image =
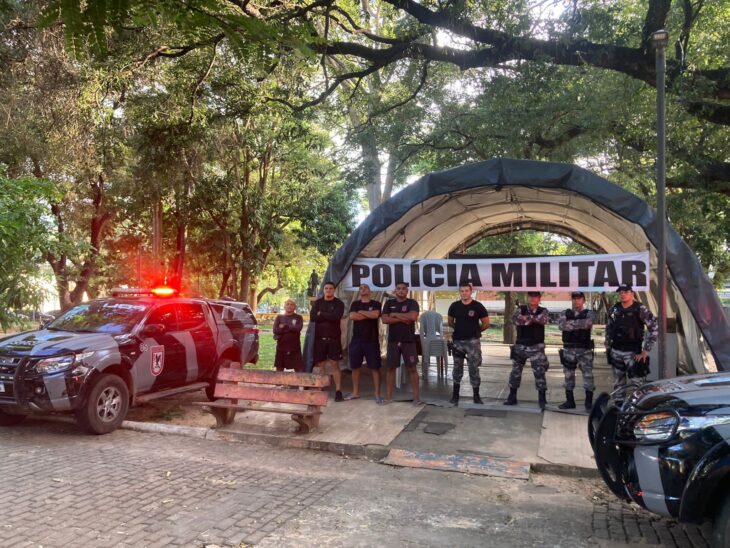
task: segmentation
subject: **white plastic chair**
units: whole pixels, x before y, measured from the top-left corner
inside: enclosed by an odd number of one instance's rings
[[[423,374],[427,375],[430,364],[431,357],[435,357],[437,361],[437,371],[439,375],[445,374],[448,364],[448,349],[444,334],[443,319],[442,315],[434,311],[426,311],[419,317],[419,329],[421,340],[423,363]]]

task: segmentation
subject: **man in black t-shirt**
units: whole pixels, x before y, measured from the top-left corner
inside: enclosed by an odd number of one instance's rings
[[[296,372],[301,372],[305,369],[301,350],[300,337],[303,326],[303,320],[302,316],[296,313],[296,302],[289,298],[284,304],[285,314],[278,315],[275,319],[273,326],[273,331],[274,337],[277,341],[275,359],[275,367],[277,371],[282,371],[285,369],[292,369]]]
[[[472,287],[470,283],[459,287],[460,300],[451,304],[448,311],[448,324],[453,330],[453,342],[452,353],[454,358],[453,379],[453,395],[450,403],[458,406],[461,381],[463,377],[464,358],[467,358],[470,380],[473,390],[473,400],[475,404],[484,404],[479,394],[480,380],[479,368],[482,362],[482,356],[480,339],[482,331],[487,330],[490,324],[488,312],[482,304],[472,298]]]
[[[380,394],[380,375],[381,359],[379,341],[379,330],[378,319],[381,314],[381,305],[379,301],[371,299],[371,290],[367,284],[362,284],[359,289],[359,299],[352,302],[349,311],[349,317],[353,321],[352,336],[349,347],[348,354],[350,367],[352,371],[352,378],[353,390],[352,395],[344,399],[360,399],[360,382],[362,362],[365,358],[368,369],[372,372],[376,403],[382,403],[382,398]]]
[[[315,322],[315,327],[313,351],[313,361],[322,374],[327,374],[327,362],[331,363],[331,373],[334,378],[336,390],[335,401],[340,402],[344,400],[341,390],[341,381],[340,360],[342,360],[341,321],[344,315],[344,303],[339,299],[335,297],[335,285],[330,281],[324,283],[324,296],[316,300],[312,307],[309,320]]]
[[[415,322],[417,321],[420,309],[416,301],[407,297],[409,289],[405,282],[397,282],[395,290],[396,297],[390,299],[384,303],[381,317],[384,324],[388,324],[388,343],[386,363],[387,367],[385,405],[392,402],[396,371],[402,358],[408,369],[410,381],[413,392],[413,400],[414,404],[420,405],[419,378],[417,367],[418,363],[418,356],[416,344]]]

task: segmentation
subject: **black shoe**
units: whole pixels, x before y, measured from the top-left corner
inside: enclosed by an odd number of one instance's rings
[[[342,392],[339,390],[337,390],[335,396],[335,402],[341,402],[344,400]]]
[[[453,386],[453,394],[450,403],[456,406],[458,406],[459,399],[460,385],[455,383]]]
[[[473,403],[476,404],[482,404],[484,403],[479,394],[479,387],[473,387]]]
[[[574,394],[572,390],[566,390],[566,401],[562,404],[557,407],[560,409],[575,409],[576,405],[574,399]]]
[[[517,389],[515,388],[510,388],[510,392],[508,398],[502,403],[505,405],[517,405],[517,397],[516,399]]]
[[[539,398],[538,402],[541,410],[545,410],[546,406],[546,391],[539,391],[538,394]]]
[[[592,411],[593,403],[593,391],[586,391],[585,404],[585,410],[588,412]]]

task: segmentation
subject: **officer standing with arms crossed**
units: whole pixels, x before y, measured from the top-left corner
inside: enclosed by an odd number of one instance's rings
[[[396,373],[402,359],[408,371],[413,395],[413,404],[421,405],[418,369],[418,356],[416,342],[415,323],[418,319],[420,308],[415,300],[408,298],[409,286],[404,282],[397,282],[395,289],[395,298],[388,299],[383,305],[381,318],[383,323],[388,325],[388,341],[386,363],[387,367],[386,378],[386,394],[384,404],[392,403],[395,383]]]
[[[453,330],[453,348],[452,352],[454,357],[453,380],[453,395],[450,402],[458,407],[460,385],[463,375],[464,360],[466,357],[468,364],[470,381],[473,391],[473,400],[475,404],[484,404],[479,394],[480,382],[479,368],[482,362],[482,356],[480,338],[482,332],[489,328],[490,322],[488,312],[482,304],[472,298],[472,287],[470,283],[459,287],[460,300],[451,304],[448,311],[448,324]]]
[[[344,401],[341,389],[341,378],[340,361],[343,357],[341,338],[341,321],[344,315],[344,303],[335,296],[335,284],[327,280],[324,285],[323,296],[315,301],[310,312],[310,320],[315,323],[313,354],[313,361],[322,374],[327,374],[327,364],[331,362],[331,374],[334,378],[336,390],[335,397],[336,402]]]
[[[540,409],[544,411],[546,404],[546,395],[547,385],[545,375],[549,365],[545,352],[545,325],[550,322],[547,308],[539,306],[541,293],[537,291],[529,291],[528,296],[528,305],[523,305],[516,309],[511,318],[517,329],[517,335],[516,342],[511,349],[512,370],[509,379],[510,394],[503,405],[514,405],[518,404],[516,396],[521,382],[523,368],[527,360],[531,361],[536,387],[538,391]]]
[[[371,289],[366,283],[359,286],[359,299],[352,301],[349,311],[349,318],[353,321],[352,336],[348,350],[349,362],[352,373],[353,393],[344,399],[360,399],[360,381],[362,363],[365,359],[368,369],[372,372],[375,395],[375,400],[378,405],[382,403],[380,378],[381,358],[379,340],[379,318],[381,314],[381,303],[371,298]]]
[[[635,300],[632,285],[622,284],[617,289],[619,296],[619,301],[609,310],[606,328],[606,344],[608,360],[613,369],[614,383],[614,391],[626,384],[626,379],[637,379],[640,384],[644,383],[649,372],[649,352],[658,339],[658,323],[655,317],[647,307]]]
[[[582,373],[585,392],[585,411],[590,411],[592,407],[594,390],[593,363],[593,341],[591,337],[592,328],[595,318],[593,311],[585,308],[585,294],[581,291],[575,291],[571,293],[572,308],[566,310],[561,313],[558,323],[559,328],[562,332],[563,349],[559,351],[565,377],[565,384],[566,400],[558,409],[575,409],[574,392],[576,378],[576,369],[580,368]]]

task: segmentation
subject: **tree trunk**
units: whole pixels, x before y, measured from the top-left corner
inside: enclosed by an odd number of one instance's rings
[[[183,275],[186,250],[186,237],[187,227],[185,222],[180,216],[178,220],[176,243],[176,249],[174,262],[173,281],[174,287],[179,290],[182,284]]]
[[[503,344],[514,344],[516,337],[516,330],[514,325],[511,320],[515,307],[514,296],[513,292],[506,292],[505,295],[504,318],[503,333]]]
[[[229,268],[223,272],[222,277],[221,283],[219,287],[218,296],[219,299],[224,297],[227,295],[227,291],[230,278],[231,278],[232,270]]]
[[[62,311],[69,309],[73,304],[70,298],[69,284],[67,280],[63,278],[56,274],[56,287],[58,292],[59,300],[59,306]]]
[[[251,273],[246,267],[242,266],[241,270],[240,281],[240,288],[238,296],[238,300],[248,302],[248,298],[250,294],[251,282]]]

